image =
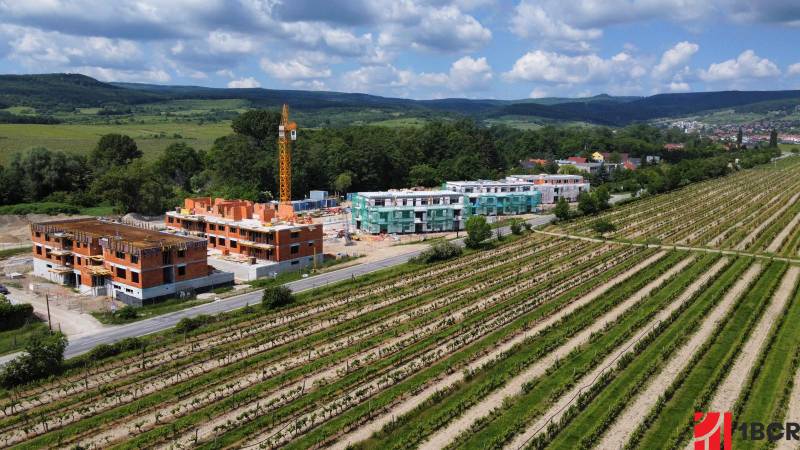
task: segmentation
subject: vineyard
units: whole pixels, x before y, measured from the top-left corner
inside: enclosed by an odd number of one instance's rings
[[[291,308],[269,311],[254,306],[183,334],[171,332],[151,337],[150,345],[99,361],[71,367],[63,376],[0,393],[0,448],[291,448],[472,449],[499,448],[619,449],[690,448],[694,411],[732,411],[736,421],[800,421],[800,225],[800,160],[788,158],[760,167],[621,205],[605,213],[511,237],[450,261],[427,264],[417,262],[302,295]],[[616,229],[599,237],[592,225],[603,218]],[[777,448],[795,448],[797,442],[782,441]]]

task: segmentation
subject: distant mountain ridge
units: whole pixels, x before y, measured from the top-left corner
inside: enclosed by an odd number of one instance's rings
[[[26,106],[45,109],[66,109],[84,107],[101,107],[111,104],[135,105],[181,99],[240,99],[249,101],[254,107],[276,107],[285,102],[290,103],[294,109],[310,111],[323,110],[327,108],[373,108],[396,111],[436,113],[453,113],[483,119],[507,116],[529,116],[560,121],[580,121],[606,125],[622,125],[659,118],[694,114],[703,111],[769,102],[788,100],[800,104],[800,91],[728,91],[670,94],[660,94],[647,97],[615,97],[604,94],[585,98],[555,98],[508,100],[451,98],[431,100],[419,100],[385,97],[367,94],[324,91],[281,90],[258,88],[237,89],[194,86],[177,86],[131,83],[106,83],[81,74],[38,74],[34,75],[0,75],[0,109],[12,106]]]

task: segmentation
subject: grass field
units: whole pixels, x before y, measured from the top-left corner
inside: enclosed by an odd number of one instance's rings
[[[0,331],[0,356],[22,350],[26,344],[28,340],[33,334],[42,332],[47,329],[46,323],[38,321],[24,326],[18,329],[4,331]]]
[[[143,152],[145,158],[154,158],[161,154],[166,147],[175,142],[184,142],[198,149],[207,149],[211,147],[215,139],[231,133],[230,122],[207,123],[201,125],[195,122],[177,122],[165,119],[161,122],[142,124],[134,123],[106,124],[65,124],[47,125],[25,124],[0,124],[0,164],[7,164],[17,152],[40,146],[53,150],[60,150],[87,155],[94,147],[102,135],[112,133],[126,134],[134,138],[138,146]]]

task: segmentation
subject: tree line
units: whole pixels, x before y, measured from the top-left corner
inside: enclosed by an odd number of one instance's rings
[[[293,198],[302,198],[313,188],[339,193],[416,186],[435,186],[446,180],[493,179],[521,170],[520,161],[530,158],[560,159],[577,154],[587,156],[596,151],[628,154],[632,157],[657,155],[674,164],[647,167],[635,172],[622,171],[594,182],[611,182],[655,192],[663,192],[681,184],[719,175],[727,170],[731,157],[720,145],[700,136],[639,124],[615,130],[603,127],[548,126],[532,130],[519,130],[504,126],[484,127],[469,119],[434,121],[417,128],[393,128],[377,126],[355,126],[315,129],[300,129],[298,139],[293,145]],[[112,205],[121,213],[136,211],[145,214],[158,214],[179,204],[185,196],[208,195],[264,201],[271,200],[278,184],[277,137],[280,112],[261,109],[240,114],[232,122],[231,133],[216,140],[209,150],[199,150],[183,142],[170,144],[158,158],[146,162],[132,137],[116,134],[102,136],[95,147],[86,155],[36,148],[15,155],[10,164],[0,168],[0,205],[48,201],[81,206]],[[744,165],[764,160],[763,151],[740,154]],[[663,152],[663,145],[668,142],[685,143],[682,152]],[[540,167],[532,170],[552,171],[558,167]]]

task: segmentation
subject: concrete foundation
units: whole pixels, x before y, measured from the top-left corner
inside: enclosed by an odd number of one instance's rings
[[[238,262],[217,258],[213,256],[208,256],[208,264],[220,271],[232,273],[234,278],[241,281],[252,281],[258,279],[277,275],[277,274],[294,271],[313,266],[313,256],[302,257],[280,262],[276,262],[259,260],[254,264],[250,264],[245,262]],[[317,264],[323,263],[323,254],[317,254]]]

